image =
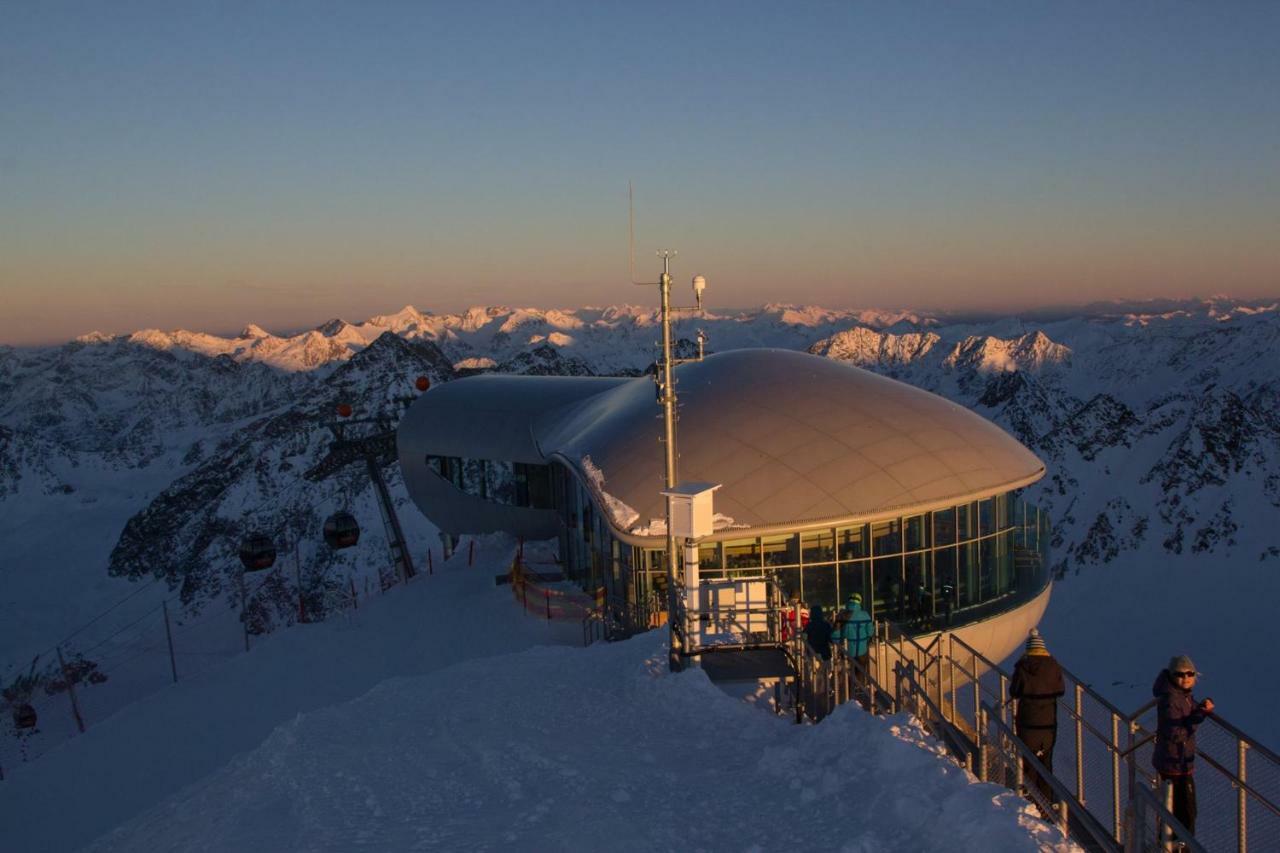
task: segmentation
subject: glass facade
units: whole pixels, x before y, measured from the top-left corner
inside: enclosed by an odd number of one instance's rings
[[[700,576],[704,579],[772,578],[786,597],[831,611],[856,591],[875,618],[897,622],[922,633],[967,624],[1015,607],[1039,594],[1049,581],[1049,520],[1037,509],[1011,492],[926,513],[759,537],[741,537],[702,542],[699,547]],[[665,547],[636,547],[614,537],[609,524],[583,484],[561,464],[540,465],[428,455],[426,465],[465,493],[504,505],[555,509],[561,520],[560,553],[566,576],[594,594],[603,588],[608,604],[621,619],[640,628],[665,622],[666,594]]]
[[[933,512],[876,521],[872,523],[706,542],[699,545],[700,576],[705,580],[772,577],[787,597],[832,610],[857,591],[875,618],[888,619],[923,632],[967,624],[1013,608],[1039,594],[1049,581],[1049,524],[1046,516],[1011,492]],[[596,511],[586,489],[558,465],[553,467],[553,481],[564,526],[561,544],[567,575],[591,590],[604,585],[609,602],[618,609],[651,614],[649,625],[660,622],[651,615],[666,608],[665,548],[635,547],[614,539]],[[604,554],[617,570],[600,572],[597,554]]]

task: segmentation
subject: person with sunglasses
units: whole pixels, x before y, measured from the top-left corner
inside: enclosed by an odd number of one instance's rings
[[[1198,674],[1191,659],[1183,654],[1171,658],[1167,668],[1161,671],[1153,686],[1153,694],[1157,699],[1158,720],[1153,765],[1163,782],[1173,787],[1173,814],[1194,836],[1197,810],[1194,777],[1194,763],[1196,755],[1195,730],[1214,709],[1213,701],[1207,698],[1197,704],[1192,694]]]

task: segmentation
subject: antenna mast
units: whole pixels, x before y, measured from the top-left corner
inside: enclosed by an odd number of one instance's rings
[[[673,672],[682,668],[682,657],[686,656],[695,644],[692,634],[697,628],[685,625],[687,619],[696,618],[698,606],[685,601],[682,607],[676,572],[679,553],[674,532],[672,491],[677,485],[676,411],[677,405],[673,367],[681,362],[702,360],[704,335],[699,331],[697,359],[677,359],[673,354],[671,327],[672,316],[681,313],[702,313],[702,295],[707,280],[700,275],[694,277],[692,283],[697,307],[676,307],[671,305],[670,294],[671,289],[670,260],[678,254],[675,250],[663,250],[656,253],[663,263],[663,270],[657,282],[635,281],[633,188],[629,181],[629,234],[632,284],[651,286],[657,284],[660,294],[661,360],[656,366],[654,380],[658,387],[658,402],[663,408],[666,511],[666,564],[668,623],[670,632],[669,667]],[[690,563],[686,568],[696,584],[696,566]],[[696,547],[691,558],[696,563]]]

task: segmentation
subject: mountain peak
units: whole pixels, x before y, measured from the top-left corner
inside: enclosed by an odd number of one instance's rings
[[[343,320],[339,318],[334,318],[316,327],[315,331],[320,333],[327,337],[333,337],[341,333],[344,329],[348,328],[348,324]]]
[[[259,326],[251,323],[244,328],[237,337],[240,339],[258,339],[272,337],[271,334]]]
[[[372,325],[385,328],[396,332],[417,331],[423,328],[425,324],[425,316],[411,305],[405,305],[401,310],[393,314],[375,316],[369,319],[368,323]]]

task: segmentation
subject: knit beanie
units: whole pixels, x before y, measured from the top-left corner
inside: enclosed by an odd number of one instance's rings
[[[1048,655],[1047,648],[1037,629],[1033,628],[1030,632],[1025,647],[1026,653],[1033,654]]]
[[[1171,658],[1167,669],[1169,673],[1184,672],[1196,672],[1195,665],[1189,657],[1185,655],[1178,655]]]

